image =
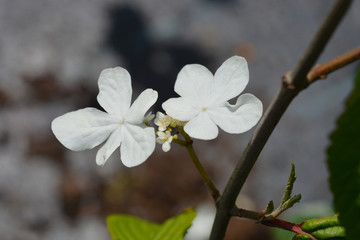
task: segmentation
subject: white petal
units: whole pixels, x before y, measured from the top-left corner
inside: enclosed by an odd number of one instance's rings
[[[168,115],[175,119],[182,121],[187,121],[191,119],[197,115],[201,110],[200,108],[194,106],[186,99],[182,97],[178,97],[180,98],[173,98],[169,99],[162,104],[162,107]]]
[[[112,131],[117,128],[118,124],[117,120],[113,118],[108,114],[104,112],[98,110],[94,108],[85,108],[65,114],[57,118],[52,121],[51,128],[57,139],[66,147],[74,151],[78,151],[92,148],[98,145],[107,139]]]
[[[216,102],[225,102],[229,100],[234,97],[238,96],[245,88],[248,83],[249,79],[249,72],[247,63],[244,57],[234,56],[225,61],[218,69],[215,74],[215,80],[213,86],[212,84],[214,96],[216,98]]]
[[[96,155],[96,161],[97,165],[102,166],[103,166],[108,159],[116,149],[120,146],[121,142],[121,137],[122,127],[116,129],[110,136],[105,143],[98,151]]]
[[[158,126],[161,126],[164,118],[165,117],[165,113],[164,115],[163,113],[158,111],[156,114],[156,117],[154,121],[154,124]]]
[[[131,78],[127,70],[121,67],[112,68],[104,69],[101,73],[98,80],[99,92],[97,99],[99,103],[108,113],[119,116],[123,117],[127,112],[130,106],[132,93]]]
[[[230,105],[229,103],[227,107],[221,107],[213,109],[209,109],[208,111],[211,118],[220,128],[229,133],[241,133],[250,130],[254,126],[255,126],[260,119],[262,114],[262,104],[260,100],[251,94],[242,94],[238,99],[236,105]]]
[[[125,117],[127,122],[134,124],[139,124],[143,123],[144,118],[145,114],[149,109],[156,101],[158,97],[158,92],[152,89],[147,89],[143,91],[133,103]]]
[[[214,122],[210,119],[209,115],[205,112],[200,112],[200,114],[194,118],[189,121],[185,126],[184,128],[185,132],[189,134],[191,137],[199,139],[208,140],[216,138],[218,134],[218,129]]]
[[[151,110],[144,118],[144,122],[149,122],[155,118],[155,116],[156,115],[152,114]]]
[[[156,142],[159,144],[163,144],[165,141],[165,139],[161,137],[157,137],[159,138],[156,138]]]
[[[139,126],[129,124],[125,124],[123,129],[122,136],[122,143],[120,148],[121,154],[121,160],[125,166],[130,167],[136,166],[142,163],[151,155],[154,150],[155,146],[155,132],[154,128],[150,127],[142,128]]]
[[[171,148],[171,146],[169,142],[164,142],[162,145],[162,149],[164,152],[168,152]]]
[[[201,65],[197,64],[190,64],[183,67],[179,73],[176,80],[174,88],[175,92],[181,96],[187,99],[191,102],[201,107],[207,107],[203,104],[208,104],[211,93],[211,85],[214,80],[213,74],[205,67]]]
[[[166,135],[167,134],[161,131],[158,131],[157,133],[160,138],[165,139]]]

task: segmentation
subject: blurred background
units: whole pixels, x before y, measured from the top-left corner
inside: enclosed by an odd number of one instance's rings
[[[160,110],[162,102],[175,95],[173,88],[177,73],[187,63],[201,63],[214,72],[223,61],[233,55],[243,55],[249,63],[250,81],[245,91],[253,94],[262,100],[266,108],[279,87],[281,76],[295,65],[334,1],[303,1],[185,0],[181,1],[141,0],[76,0],[0,0],[0,237],[6,240],[32,240],[38,239],[61,240],[111,240],[104,221],[109,213],[128,213],[153,221],[161,222],[190,206],[198,208],[199,216],[187,239],[200,240],[208,238],[214,212],[211,199],[185,150],[173,144],[171,152],[163,153],[159,145],[152,156],[144,164],[130,169],[123,166],[117,150],[103,168],[95,164],[96,149],[82,152],[73,152],[60,145],[50,130],[51,121],[56,117],[70,111],[89,106],[99,107],[96,101],[98,77],[102,69],[117,66],[125,67],[131,74],[135,98],[142,89],[150,87],[159,92],[159,99],[153,111]],[[332,199],[327,182],[326,151],[329,133],[334,129],[337,116],[341,113],[345,98],[351,90],[356,64],[352,64],[310,87],[296,98],[274,132],[254,168],[238,200],[240,207],[261,211],[270,199],[279,204],[292,163],[296,164],[297,178],[293,193],[301,193],[304,199],[282,218],[291,219],[291,215],[311,213],[317,215],[330,214]],[[240,135],[231,135],[221,132],[217,139],[210,141],[195,141],[195,148],[218,188],[222,190],[236,162],[254,130]],[[354,1],[351,8],[323,53],[319,64],[356,47],[360,41],[360,1]],[[250,221],[236,219],[232,221],[226,239],[281,239],[279,235]]]

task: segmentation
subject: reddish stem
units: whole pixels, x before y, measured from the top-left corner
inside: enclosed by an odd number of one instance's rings
[[[274,227],[289,231],[293,232],[297,234],[303,234],[308,236],[313,240],[317,240],[315,237],[310,234],[306,232],[301,229],[301,225],[297,224],[274,218],[275,219],[265,220],[261,222],[261,223],[267,226]]]

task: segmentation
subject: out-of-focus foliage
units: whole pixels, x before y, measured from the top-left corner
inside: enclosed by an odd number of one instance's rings
[[[301,224],[301,229],[305,231],[306,233],[310,234],[317,239],[336,239],[340,240],[341,239],[345,240],[345,231],[344,227],[341,226],[337,215],[326,217],[322,218],[312,219],[306,221]],[[294,235],[293,240],[310,240],[312,239],[309,235],[305,234],[299,234],[295,236]]]
[[[347,102],[345,111],[338,120],[337,125],[337,129],[331,134],[331,145],[328,150],[328,164],[330,172],[330,187],[334,195],[334,201],[336,210],[340,213],[339,218],[341,223],[346,229],[347,239],[357,239],[360,235],[360,222],[359,218],[360,214],[360,68],[354,81],[355,83],[354,89]]]
[[[130,215],[126,215],[120,214],[110,215],[107,219],[107,223],[110,234],[113,240],[179,240],[183,239],[186,233],[187,229],[191,226],[192,222],[196,215],[196,212],[192,209],[187,209],[187,210],[174,217],[167,220],[162,224],[153,223]]]

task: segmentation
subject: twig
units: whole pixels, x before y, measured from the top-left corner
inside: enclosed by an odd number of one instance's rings
[[[311,83],[319,79],[322,79],[326,78],[328,74],[355,61],[359,59],[360,59],[360,46],[358,46],[358,47],[331,60],[326,63],[317,66],[312,69],[311,70],[307,75],[308,82]]]
[[[309,84],[305,80],[306,76],[322,52],[330,38],[336,29],[341,20],[349,8],[351,4],[352,0],[337,0],[336,2],[323,23],[305,52],[303,56],[293,70],[291,76],[291,84],[297,87],[301,88],[301,86]]]
[[[310,84],[305,77],[318,58],[324,47],[349,7],[352,0],[338,0],[335,4],[313,40],[292,73],[285,79],[283,84],[258,125],[253,136],[247,146],[237,164],[227,184],[217,207],[217,211],[210,238],[210,240],[219,240],[224,238],[227,226],[231,216],[230,211],[234,207],[235,201],[260,153],[275,127],[290,103],[298,93]]]
[[[309,237],[313,240],[317,240],[318,239],[301,229],[301,226],[297,224],[278,219],[274,218],[276,219],[266,220],[261,222],[262,224],[267,226],[279,228],[285,230],[290,231],[297,234],[310,236]]]
[[[316,240],[316,238],[310,234],[301,229],[301,225],[285,221],[280,219],[274,218],[263,218],[263,215],[260,213],[248,210],[235,207],[236,208],[232,209],[231,214],[233,216],[255,220],[260,223],[267,226],[272,227],[274,227],[288,231],[290,231],[296,234],[301,234],[309,236],[312,240]]]

